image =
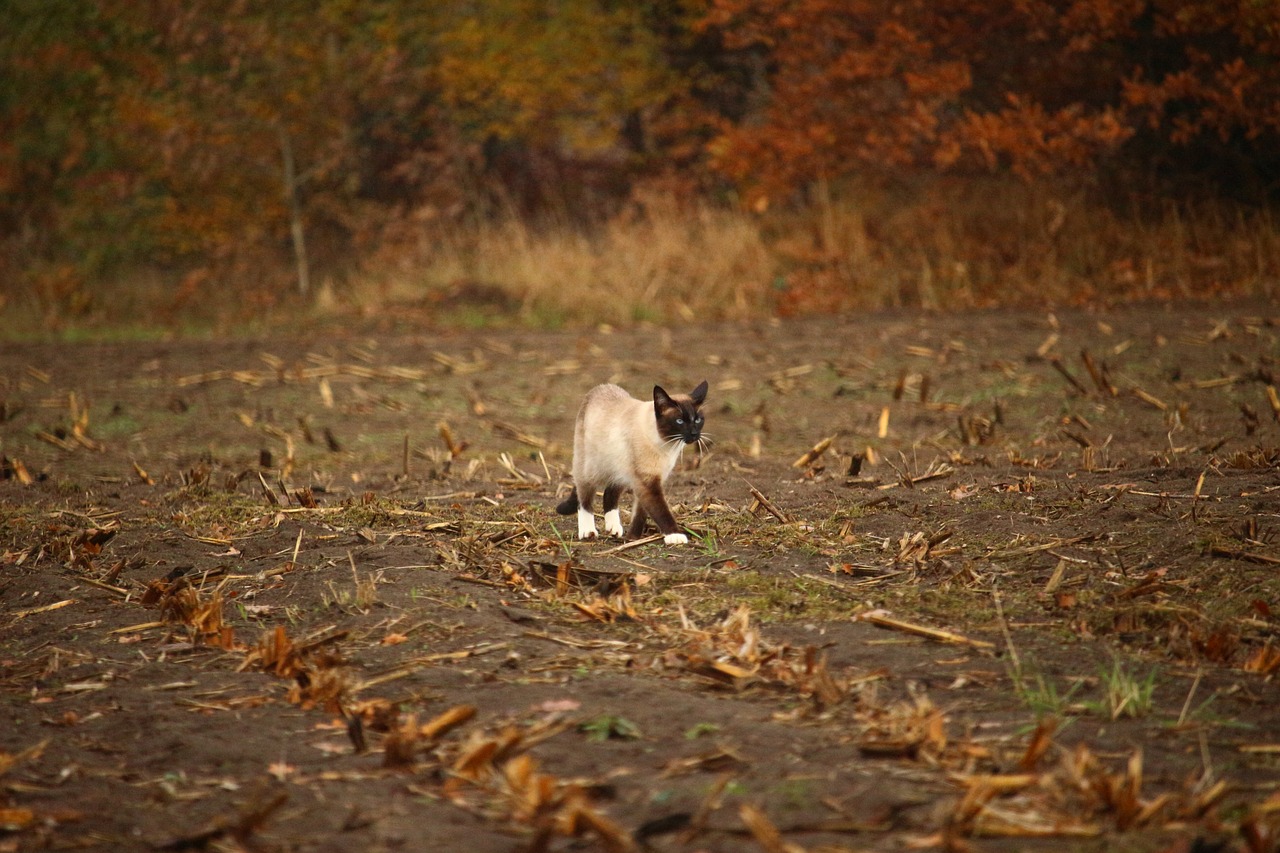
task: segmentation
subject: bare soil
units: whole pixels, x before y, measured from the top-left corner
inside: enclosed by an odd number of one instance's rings
[[[0,346],[0,849],[875,851],[917,850],[1272,850],[1280,830],[1280,432],[1275,397],[1280,317],[1269,304],[1042,313],[894,314],[687,328],[438,331],[403,320],[296,331],[276,339]],[[668,490],[691,544],[574,542],[575,523],[551,510],[566,489],[576,402],[591,384],[614,380],[643,397],[655,382],[683,391],[708,378],[709,454],[687,453]]]

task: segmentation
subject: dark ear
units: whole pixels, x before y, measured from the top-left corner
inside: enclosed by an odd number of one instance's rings
[[[660,417],[664,409],[671,408],[675,406],[674,402],[664,389],[659,386],[655,385],[653,391],[653,397],[656,414]]]
[[[708,391],[708,384],[705,379],[690,393],[690,398],[696,406],[701,406],[705,399]]]

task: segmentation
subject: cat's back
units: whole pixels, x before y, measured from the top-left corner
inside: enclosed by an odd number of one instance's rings
[[[596,405],[606,406],[627,401],[636,402],[634,398],[624,389],[614,383],[602,383],[591,388],[585,396],[583,403],[584,407]]]
[[[611,383],[594,386],[585,396],[579,413],[575,435],[575,460],[582,460],[591,465],[621,464],[621,460],[631,456],[631,448],[639,439],[645,405],[619,386]]]

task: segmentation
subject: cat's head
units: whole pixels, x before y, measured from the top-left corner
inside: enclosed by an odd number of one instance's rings
[[[680,440],[687,444],[697,443],[701,437],[704,418],[701,409],[708,390],[708,383],[704,380],[687,395],[682,394],[670,395],[658,385],[654,387],[653,393],[656,421],[659,434],[664,440]]]

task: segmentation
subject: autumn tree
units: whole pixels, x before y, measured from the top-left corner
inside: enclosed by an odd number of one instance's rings
[[[1045,56],[1034,14],[1019,2],[841,0],[715,0],[704,24],[724,31],[727,44],[738,50],[758,50],[768,57],[767,103],[757,121],[726,124],[712,151],[719,169],[738,179],[750,178],[760,196],[818,178],[835,178],[857,171],[945,168],[980,161],[990,168],[1009,167],[1026,175],[1084,163],[1099,150],[1120,142],[1127,136],[1107,98],[1091,104],[1074,99],[1064,103],[1054,87],[1036,88],[1036,80],[1048,76],[1047,69],[1035,69]]]
[[[624,198],[635,177],[665,170],[675,186],[737,189],[752,205],[774,203],[814,183],[853,175],[925,172],[1095,175],[1100,164],[1147,168],[1162,177],[1194,172],[1262,199],[1274,197],[1280,166],[1280,4],[1248,0],[589,0],[419,3],[412,0],[284,0],[266,5],[220,0],[194,5],[171,0],[0,0],[0,261],[56,295],[115,265],[145,263],[189,271],[187,293],[216,273],[268,295],[311,280],[313,265],[334,269],[398,234],[497,211],[585,210],[594,190]]]
[[[86,258],[92,266],[130,258],[128,248],[106,243],[96,236],[104,230],[128,231],[149,215],[145,205],[134,208],[121,203],[134,198],[139,181],[125,136],[117,132],[118,104],[108,95],[112,80],[148,73],[143,35],[113,15],[108,4],[79,0],[50,4],[32,0],[7,0],[2,5],[5,24],[0,30],[0,240],[0,265],[28,260],[41,261],[38,275],[53,274],[50,263],[60,246],[63,254]]]
[[[174,0],[73,2],[63,5],[19,2],[19,26],[5,31],[7,78],[14,81],[3,116],[12,142],[0,150],[0,182],[33,205],[5,205],[6,231],[19,232],[23,221],[64,221],[67,233],[94,234],[92,213],[129,216],[131,225],[112,230],[117,242],[156,262],[196,258],[247,273],[264,252],[289,247],[298,261],[296,279],[305,286],[309,256],[333,257],[377,240],[382,223],[408,213],[455,213],[481,197],[496,152],[518,152],[526,164],[597,159],[616,175],[625,174],[642,147],[643,114],[669,98],[680,82],[664,65],[658,39],[650,32],[647,6],[584,0],[548,5],[530,0],[427,4],[398,0],[283,2],[257,6],[226,0],[192,6]],[[97,180],[116,194],[90,206],[84,187]],[[561,176],[552,175],[537,178],[552,189]]]
[[[923,7],[881,3],[874,0],[764,0],[716,0],[704,25],[722,30],[728,49],[759,52],[766,61],[768,98],[759,115],[742,122],[722,122],[721,134],[710,149],[718,168],[737,181],[754,184],[755,202],[763,205],[768,193],[821,177],[836,177],[868,165],[909,167],[927,161],[939,144],[941,111],[971,85],[967,65],[944,56],[920,32]]]
[[[1253,202],[1274,201],[1280,186],[1280,4],[1253,0],[1193,0],[1189,2],[1162,0],[1148,3],[1126,24],[1125,41],[1143,61],[1124,69],[1122,102],[1138,133],[1139,152],[1168,178],[1175,173],[1196,175],[1216,192],[1226,192]]]
[[[370,174],[371,162],[391,172],[421,153],[411,140],[397,138],[395,163],[369,154],[398,126],[383,117],[398,104],[412,110],[420,103],[396,91],[427,93],[431,87],[422,63],[405,62],[405,53],[423,48],[435,21],[410,15],[389,15],[391,4],[355,4],[329,0],[319,3],[275,3],[246,11],[236,2],[191,8],[188,4],[153,4],[144,26],[154,34],[160,73],[150,80],[121,80],[116,94],[136,140],[155,158],[146,173],[151,187],[166,203],[154,226],[176,253],[232,260],[254,246],[289,244],[297,262],[297,281],[305,290],[308,274],[307,232],[315,232],[319,244],[340,247],[368,221],[367,194],[382,176]]]
[[[759,88],[765,106],[749,121],[724,122],[711,151],[718,168],[760,197],[819,178],[863,171],[918,168],[1011,170],[1026,177],[1060,172],[1089,172],[1101,157],[1124,153],[1130,140],[1141,138],[1140,157],[1175,158],[1179,146],[1194,146],[1249,163],[1252,168],[1274,175],[1280,118],[1280,4],[1240,0],[1032,0],[884,2],[880,0],[712,0],[702,26],[719,30],[730,49],[757,52],[768,66]]]

